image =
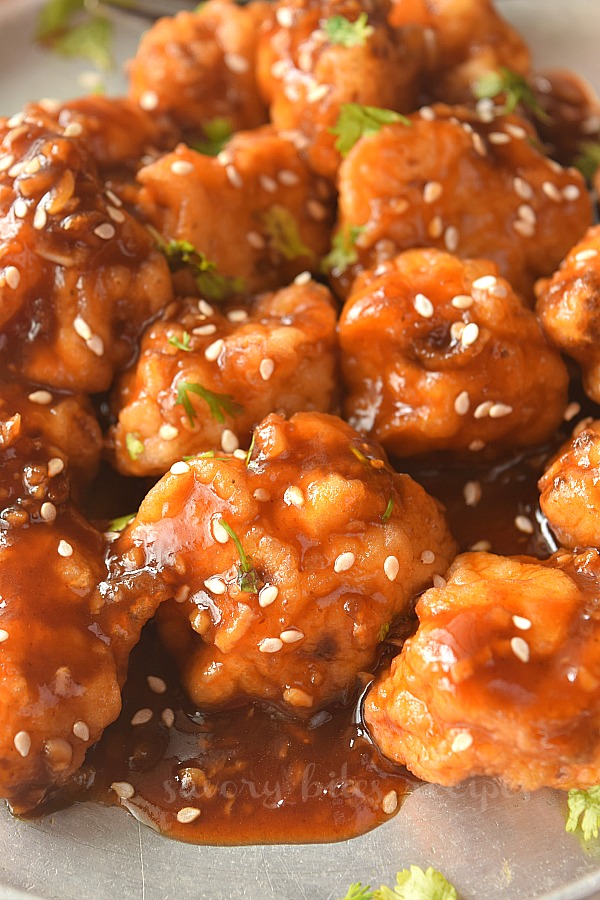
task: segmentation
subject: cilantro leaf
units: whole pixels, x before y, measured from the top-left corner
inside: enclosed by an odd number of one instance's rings
[[[86,59],[98,68],[104,70],[111,68],[113,64],[112,50],[113,26],[108,17],[94,8],[90,11],[85,0],[49,0],[40,9],[37,23],[36,38],[58,54],[67,57],[77,57]],[[127,5],[123,2],[119,5]]]
[[[247,468],[250,464],[254,448],[256,439],[256,433],[254,430],[252,437],[250,445],[248,450],[246,454],[245,464]]]
[[[170,269],[174,272],[186,269],[190,271],[193,276],[199,291],[206,299],[216,302],[222,301],[233,294],[242,293],[245,287],[242,279],[225,276],[219,273],[215,264],[211,261],[189,241],[174,239],[167,242],[162,237],[153,227],[146,226],[155,240],[159,249],[163,252],[167,259]]]
[[[600,143],[589,141],[580,144],[580,154],[575,160],[574,165],[588,181],[591,181],[600,166]]]
[[[184,331],[182,337],[181,342],[175,335],[171,335],[168,339],[168,343],[173,346],[180,350],[187,352],[191,352],[190,342],[191,338],[190,334],[186,331]]]
[[[237,550],[240,560],[238,568],[238,585],[241,591],[248,593],[258,593],[258,576],[256,571],[253,566],[251,557],[247,556],[240,540],[238,536],[231,526],[221,517],[220,523],[227,533],[233,540]]]
[[[356,246],[356,242],[358,238],[365,230],[365,226],[350,226],[339,231],[334,235],[330,252],[324,257],[321,264],[321,268],[324,273],[332,273],[338,276],[344,273],[349,266],[357,262],[359,258]]]
[[[233,129],[231,121],[227,118],[223,117],[216,117],[202,125],[202,130],[204,134],[204,139],[195,142],[190,145],[194,150],[208,156],[215,157],[220,153],[233,134]]]
[[[384,512],[381,517],[381,522],[387,523],[391,516],[393,510],[394,504],[394,499],[393,495],[390,495]]]
[[[232,417],[238,415],[243,411],[243,407],[235,401],[231,395],[213,392],[196,383],[182,381],[178,384],[176,404],[183,405],[191,426],[196,422],[197,413],[190,400],[189,393],[195,394],[207,403],[211,417],[220,424],[224,424],[226,414]]]
[[[286,260],[290,261],[304,256],[312,259],[314,255],[312,249],[303,243],[298,231],[298,226],[292,214],[287,208],[276,204],[263,213],[261,221],[270,241],[271,247],[279,252]]]
[[[135,514],[128,514],[114,519],[110,522],[108,526],[107,531],[111,532],[115,532],[119,533],[123,531],[135,517]]]
[[[135,461],[144,451],[144,443],[141,441],[139,433],[135,432],[126,433],[125,437],[126,449],[131,459]]]
[[[368,17],[365,12],[361,12],[355,21],[351,21],[341,15],[335,15],[327,20],[324,26],[324,30],[330,43],[336,45],[344,46],[348,48],[365,45],[368,38],[374,33],[374,28],[368,24]]]
[[[569,815],[566,825],[566,831],[575,833],[580,827],[585,841],[589,841],[592,837],[597,838],[599,833],[600,821],[600,785],[592,787],[586,791],[575,789],[568,791],[568,803]]]
[[[40,9],[37,20],[36,35],[36,40],[44,40],[53,37],[56,33],[65,29],[69,26],[74,15],[84,9],[84,0],[47,0]]]
[[[405,125],[411,126],[410,120],[393,110],[353,103],[345,103],[340,105],[340,112],[335,126],[329,130],[337,136],[335,147],[342,156],[346,156],[362,136],[371,136],[379,132],[384,125],[400,122]]]
[[[540,105],[530,84],[523,76],[507,67],[501,67],[496,71],[491,71],[482,75],[473,88],[474,96],[478,99],[492,99],[504,94],[505,104],[499,111],[504,114],[511,114],[520,104],[524,106],[541,122],[550,122],[551,118]]]
[[[364,887],[359,881],[355,883],[351,884],[345,896],[342,900],[373,900],[373,893],[369,885]]]
[[[390,622],[383,624],[380,629],[378,635],[378,642],[384,642],[390,629]]]
[[[383,886],[373,894],[373,900],[457,900],[458,896],[456,890],[441,873],[429,866],[425,872],[420,867],[412,865],[409,870],[405,869],[397,873],[396,885],[391,889]]]

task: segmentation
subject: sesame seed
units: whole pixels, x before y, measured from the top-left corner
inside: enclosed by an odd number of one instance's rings
[[[176,592],[174,596],[174,600],[178,603],[182,603],[186,601],[190,594],[191,590],[188,585],[182,585]]]
[[[504,145],[510,143],[510,136],[503,132],[490,132],[488,136],[488,140],[490,144],[497,145]]]
[[[15,265],[10,265],[5,268],[4,272],[4,276],[5,282],[10,289],[16,290],[20,283],[21,279],[21,275],[20,271]]]
[[[93,229],[93,233],[101,239],[104,240],[109,240],[115,237],[116,232],[115,227],[111,223],[105,222]]]
[[[469,409],[470,405],[470,399],[469,395],[467,391],[462,391],[455,399],[454,404],[454,408],[455,412],[459,415],[466,415]]]
[[[471,734],[465,731],[458,734],[454,737],[451,747],[451,751],[454,753],[459,753],[465,751],[471,747],[473,743],[473,738]]]
[[[437,589],[444,589],[447,584],[446,579],[442,576],[438,574],[434,574],[432,579],[433,587]]]
[[[288,61],[284,59],[280,59],[273,63],[270,70],[271,75],[276,79],[282,79],[286,74],[290,65]]]
[[[42,519],[46,522],[50,523],[54,522],[57,516],[57,512],[56,507],[52,502],[47,501],[42,504],[40,511],[40,515]]]
[[[268,502],[271,498],[269,492],[261,488],[257,488],[253,493],[253,497],[260,502]]]
[[[201,298],[198,303],[198,307],[200,314],[206,317],[214,315],[214,310],[212,306],[208,302]]]
[[[25,200],[19,197],[15,201],[13,205],[13,209],[14,215],[18,218],[22,219],[26,217],[28,212],[28,206]]]
[[[474,552],[487,552],[491,549],[491,545],[490,541],[486,540],[480,540],[471,545],[470,550]]]
[[[265,638],[260,641],[258,645],[259,652],[264,653],[273,653],[277,652],[281,650],[283,646],[283,641],[279,638]]]
[[[212,593],[216,595],[221,595],[225,594],[227,590],[227,586],[223,580],[217,576],[212,576],[207,579],[204,582],[205,587]]]
[[[47,468],[48,475],[50,478],[54,477],[59,474],[63,471],[65,466],[64,462],[61,458],[55,457],[48,461]]]
[[[513,187],[517,195],[524,200],[530,200],[534,197],[534,192],[531,186],[523,179],[517,176],[513,180]]]
[[[153,711],[148,708],[144,708],[137,711],[131,719],[129,723],[133,726],[136,726],[146,724],[152,719],[153,715]]]
[[[89,740],[90,735],[89,726],[83,721],[79,720],[74,723],[72,730],[75,737],[85,742]]]
[[[271,605],[277,598],[279,591],[277,585],[265,585],[259,592],[258,596],[259,600],[259,605],[261,608],[265,608]]]
[[[535,225],[537,221],[537,216],[535,210],[530,205],[526,204],[521,204],[518,208],[517,212],[519,217],[524,221],[531,225]]]
[[[335,573],[340,573],[349,570],[353,565],[355,561],[355,553],[348,551],[337,556],[333,566]]]
[[[84,341],[88,341],[92,336],[93,334],[91,329],[87,322],[79,315],[73,320],[73,327],[78,336],[82,338]]]
[[[281,27],[286,28],[292,28],[294,21],[294,17],[292,9],[285,7],[279,7],[276,12],[275,16],[278,23]]]
[[[302,286],[308,283],[311,279],[311,274],[309,271],[305,271],[296,276],[294,280],[294,284]]]
[[[259,366],[259,373],[263,381],[267,381],[270,379],[274,371],[275,365],[273,360],[269,358],[263,358]]]
[[[479,336],[479,326],[474,322],[470,322],[465,327],[461,334],[460,340],[464,348],[471,346],[476,341]]]
[[[446,230],[444,234],[444,243],[447,250],[452,253],[457,250],[459,243],[459,232],[457,228],[453,226],[449,226]]]
[[[444,228],[442,220],[440,216],[435,216],[430,222],[427,229],[429,237],[434,238],[439,238],[443,232]]]
[[[321,84],[315,83],[309,87],[306,93],[306,98],[309,103],[316,103],[323,99],[327,95],[330,90],[330,85],[326,84]]]
[[[493,403],[492,401],[484,401],[477,406],[473,414],[475,419],[480,419],[485,417],[488,415]]]
[[[490,98],[481,98],[475,105],[476,112],[480,120],[485,123],[490,123],[495,117],[495,106],[493,100]]]
[[[511,414],[513,411],[513,407],[507,404],[502,403],[498,402],[493,404],[489,410],[489,414],[490,418],[495,419],[501,418]]]
[[[545,181],[542,185],[542,190],[547,197],[552,200],[556,202],[560,202],[563,198],[561,193],[557,186],[553,182]]]
[[[28,395],[28,399],[33,402],[39,405],[47,405],[51,403],[53,399],[52,394],[45,390],[38,390],[33,392]]]
[[[426,204],[430,204],[439,199],[443,191],[442,184],[436,181],[433,181],[426,183],[423,189],[423,199]]]
[[[323,221],[327,216],[327,210],[325,206],[318,201],[312,199],[307,202],[307,210],[309,217],[316,221]]]
[[[482,496],[482,491],[480,483],[477,481],[467,481],[463,488],[463,494],[466,505],[472,507],[477,506]]]
[[[146,680],[151,691],[157,694],[162,694],[166,692],[167,688],[166,682],[162,678],[153,675],[149,675]]]
[[[516,219],[512,224],[513,230],[515,231],[523,237],[530,238],[534,236],[535,232],[535,226],[528,222],[522,219]]]
[[[224,452],[228,453],[232,453],[240,447],[239,439],[235,433],[229,429],[224,429],[221,436],[221,446]]]
[[[177,428],[167,423],[161,425],[158,432],[160,439],[166,441],[171,441],[178,437],[179,432]]]
[[[512,615],[512,620],[515,626],[520,630],[528,631],[532,626],[532,622],[528,618],[516,615]]]
[[[218,543],[225,544],[229,541],[229,534],[223,525],[220,516],[212,519],[211,527],[213,536]]]
[[[284,503],[289,506],[293,506],[297,508],[300,508],[304,506],[305,502],[304,494],[300,488],[296,486],[289,486],[285,491],[283,497]]]
[[[527,133],[523,127],[510,123],[505,125],[505,127],[507,132],[513,137],[517,139],[523,139],[527,137]]]
[[[398,806],[398,796],[396,791],[392,790],[385,795],[382,801],[382,808],[383,812],[389,815],[393,814],[396,810]]]
[[[242,178],[238,171],[233,164],[228,164],[225,168],[226,177],[232,186],[237,188],[241,188],[243,184]]]
[[[572,401],[574,402],[569,403],[565,410],[563,418],[565,422],[570,422],[574,417],[580,413],[581,407],[579,403]]]
[[[478,278],[472,283],[472,288],[485,291],[489,290],[497,286],[497,278],[492,275],[486,275]]]
[[[589,248],[578,252],[574,257],[576,261],[581,262],[589,260],[594,258],[598,255],[598,251],[593,248]]]
[[[464,295],[457,295],[451,299],[451,304],[454,308],[461,309],[467,309],[471,307],[473,303],[473,298],[469,295],[462,294]]]
[[[175,720],[175,715],[172,709],[167,707],[162,711],[161,715],[161,719],[163,723],[167,728],[171,728],[174,724]]]
[[[562,194],[565,200],[569,201],[573,201],[579,198],[580,194],[580,189],[575,185],[568,185],[562,189]]]
[[[295,643],[301,640],[305,637],[304,633],[298,629],[294,628],[290,628],[281,632],[280,637],[281,641],[286,644],[290,644]]]
[[[4,643],[8,638],[9,636],[9,632],[4,629],[0,629],[0,643]]]
[[[250,247],[257,250],[263,250],[266,244],[265,240],[261,234],[255,231],[249,231],[246,236],[247,241]]]
[[[395,581],[399,572],[399,562],[396,556],[390,554],[386,559],[384,563],[384,572],[387,578],[391,581]]]
[[[93,335],[86,341],[86,345],[90,351],[100,358],[104,352],[104,343],[101,337],[97,335]]]
[[[530,658],[530,648],[526,641],[520,637],[513,637],[510,642],[511,650],[518,659],[524,663],[528,662]]]
[[[120,799],[129,800],[135,795],[135,788],[128,782],[113,782],[111,785],[111,789]]]
[[[126,217],[124,213],[119,209],[113,206],[108,206],[107,211],[111,219],[119,224],[124,222]]]
[[[38,206],[35,212],[33,220],[33,229],[40,231],[44,229],[47,223],[47,215],[46,211],[42,206]]]
[[[227,313],[227,318],[230,322],[235,323],[240,323],[248,321],[249,315],[247,311],[242,309],[238,309],[236,310],[232,310]]]
[[[293,186],[297,184],[300,180],[300,176],[292,170],[288,170],[284,169],[279,172],[278,177],[280,183],[286,186]]]
[[[205,351],[205,358],[209,361],[216,361],[221,354],[225,348],[225,343],[223,339],[219,338],[208,346]]]
[[[26,731],[20,731],[15,734],[13,741],[15,748],[21,757],[27,757],[31,748],[31,739],[29,735]]]
[[[146,111],[151,111],[157,109],[159,102],[159,98],[156,92],[150,90],[146,90],[140,95],[139,102],[140,107]]]
[[[176,462],[171,465],[170,470],[171,474],[178,475],[186,474],[190,471],[190,467],[187,462],[182,460]]]
[[[244,460],[246,459],[247,455],[247,451],[246,451],[242,449],[236,449],[233,453],[233,457],[237,459]]]
[[[414,297],[414,308],[419,315],[425,318],[429,318],[433,316],[434,310],[433,302],[420,292]]]
[[[4,172],[12,166],[14,162],[14,155],[11,154],[0,157],[0,172]]]
[[[421,554],[420,560],[424,564],[433,564],[435,560],[435,553],[430,550],[424,550]]]
[[[475,439],[468,445],[468,449],[475,452],[482,450],[485,446],[485,442],[480,439]]]
[[[275,193],[277,190],[277,183],[274,179],[269,176],[263,174],[259,176],[259,182],[262,188],[266,191],[270,193]]]
[[[422,119],[426,121],[431,121],[435,120],[436,116],[435,112],[430,106],[424,106],[419,109],[419,114]]]
[[[192,331],[192,333],[197,336],[209,336],[216,333],[217,329],[216,325],[212,323],[205,324],[207,325],[195,327]]]
[[[194,167],[192,163],[187,160],[179,159],[172,162],[170,166],[170,170],[173,174],[180,175],[189,175],[194,171]]]
[[[80,136],[83,132],[83,128],[80,122],[70,122],[65,128],[63,132],[63,136],[67,138],[76,137]]]
[[[532,522],[527,516],[523,515],[516,515],[514,522],[516,528],[523,533],[528,534],[534,534],[534,527]]]
[[[57,551],[60,556],[64,558],[70,558],[73,554],[73,549],[70,543],[65,540],[60,540],[58,546]]]
[[[182,824],[189,824],[195,822],[201,814],[201,810],[196,807],[185,807],[178,810],[176,817],[178,822]]]
[[[225,65],[229,70],[236,74],[242,74],[248,71],[250,65],[248,60],[241,54],[230,52],[226,52],[223,57]]]

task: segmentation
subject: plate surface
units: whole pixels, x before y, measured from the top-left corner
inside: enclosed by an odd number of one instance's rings
[[[531,795],[511,795],[492,781],[476,780],[451,790],[423,784],[408,797],[395,819],[366,836],[338,844],[241,847],[198,847],[176,843],[151,831],[122,810],[82,804],[32,823],[19,822],[0,809],[0,898],[40,897],[61,900],[114,900],[181,900],[186,898],[320,900],[344,896],[351,881],[392,884],[397,870],[411,864],[439,867],[456,886],[463,900],[494,898],[562,900],[600,896],[600,846],[588,852],[565,829],[565,796],[554,791],[541,791]],[[66,63],[32,46],[37,0],[0,0],[0,115],[16,112],[26,100],[46,96],[65,98],[87,91],[91,78],[85,63]],[[600,89],[600,56],[596,50],[600,31],[600,2],[593,0],[506,0],[497,4],[531,42],[538,67],[571,66]],[[122,61],[133,53],[140,32],[136,23],[124,14],[118,15],[117,58]],[[108,93],[124,91],[124,80],[118,71],[103,79]]]

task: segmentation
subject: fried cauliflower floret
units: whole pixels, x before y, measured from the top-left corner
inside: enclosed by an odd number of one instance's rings
[[[419,629],[368,695],[364,714],[373,738],[385,755],[413,771],[421,779],[451,786],[474,774],[496,776],[513,790],[533,790],[546,786],[564,789],[587,788],[600,780],[600,667],[597,604],[600,555],[593,550],[577,556],[561,551],[544,563],[530,558],[505,558],[483,553],[469,553],[458,557],[449,571],[446,587],[427,590],[418,603]]]
[[[258,58],[258,77],[262,92],[269,102],[271,120],[277,129],[297,129],[306,139],[306,152],[312,168],[321,175],[334,180],[340,163],[340,155],[334,146],[336,139],[331,130],[337,121],[342,104],[350,102],[405,112],[415,108],[419,92],[424,42],[417,31],[402,32],[391,27],[385,19],[390,4],[385,0],[294,0],[275,5],[275,17],[261,35]],[[360,16],[366,17],[365,26],[354,41],[344,44],[328,34],[326,25],[339,16],[354,24]]]
[[[561,545],[571,549],[600,546],[600,420],[592,422],[564,445],[539,482],[541,508]]]
[[[551,341],[563,352],[576,360],[582,367],[584,388],[589,397],[596,402],[600,402],[600,225],[589,229],[583,239],[573,246],[560,266],[551,278],[542,280],[536,284],[537,305],[536,310],[543,328]]]
[[[181,12],[173,17],[160,19],[142,38],[137,54],[129,66],[130,96],[145,110],[169,115],[187,134],[196,135],[202,134],[202,127],[216,118],[226,118],[234,130],[257,127],[267,121],[266,107],[258,92],[255,75],[255,57],[259,25],[272,17],[270,3],[254,2],[242,7],[230,0],[210,0],[195,12]]]
[[[494,118],[493,122],[482,122],[477,115],[463,108],[438,105],[411,115],[409,127],[400,123],[383,127],[376,135],[362,138],[349,153],[339,170],[339,227],[343,234],[357,228],[362,229],[355,244],[361,266],[374,266],[408,248],[429,246],[454,252],[463,258],[485,257],[493,260],[517,292],[528,300],[535,278],[550,273],[574,241],[589,226],[591,213],[590,201],[581,175],[573,169],[564,170],[533,147],[533,133],[528,123],[516,116]]]
[[[273,410],[288,416],[302,410],[331,411],[334,399],[336,358],[336,318],[334,304],[327,288],[310,281],[261,296],[251,307],[232,306],[226,315],[203,301],[188,300],[149,327],[142,340],[140,355],[133,369],[122,378],[113,400],[119,419],[111,434],[117,468],[125,474],[163,474],[177,460],[206,450],[248,446],[251,429]]]
[[[389,18],[393,27],[420,26],[426,30],[426,91],[433,99],[451,103],[471,102],[473,85],[486,73],[506,67],[524,76],[530,72],[530,55],[527,45],[515,29],[498,14],[492,0],[393,0]]]
[[[170,299],[172,288],[167,264],[147,230],[105,195],[94,164],[79,138],[50,130],[34,118],[21,114],[0,124],[0,326],[8,355],[13,347],[22,376],[33,382],[53,388],[91,392],[108,389],[115,370],[127,363],[135,350],[135,341],[144,324]]]
[[[415,593],[431,582],[433,575],[444,571],[455,550],[438,504],[408,476],[393,473],[379,447],[365,440],[339,419],[319,413],[297,413],[288,422],[273,413],[258,426],[250,462],[230,456],[193,459],[178,463],[150,492],[118,545],[136,548],[158,583],[170,584],[173,600],[164,606],[159,617],[162,637],[181,666],[183,683],[195,704],[220,705],[234,699],[263,699],[295,709],[313,708],[352,689],[356,674],[376,661],[378,644],[393,617],[406,612]]]
[[[380,442],[389,451],[402,456],[438,450],[480,450],[487,445],[495,449],[539,444],[561,423],[567,397],[568,375],[559,353],[548,345],[533,313],[524,306],[493,263],[483,260],[461,260],[438,250],[411,250],[357,279],[342,312],[339,325],[342,370],[346,388],[345,415],[354,428]]]
[[[141,212],[167,241],[175,239],[189,242],[206,255],[223,276],[241,279],[249,293],[273,289],[288,283],[303,270],[318,271],[320,257],[327,253],[333,219],[332,194],[326,183],[313,176],[291,140],[265,128],[237,134],[217,159],[202,155],[183,145],[140,171],[138,177],[143,186],[139,199]]]

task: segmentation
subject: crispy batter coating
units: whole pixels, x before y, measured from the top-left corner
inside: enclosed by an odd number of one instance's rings
[[[364,228],[355,244],[362,266],[374,266],[407,248],[429,246],[449,250],[464,258],[486,257],[493,260],[517,292],[528,300],[535,278],[550,273],[574,241],[590,225],[591,205],[581,174],[571,169],[565,170],[540,154],[533,144],[534,135],[528,123],[516,116],[500,117],[486,123],[464,108],[439,105],[425,108],[410,117],[412,125],[395,124],[383,127],[378,134],[360,139],[340,167],[339,179],[340,199],[339,228],[345,232],[354,227]]]
[[[598,601],[600,557],[596,549],[575,556],[562,550],[545,563],[529,558],[505,558],[483,553],[468,553],[457,558],[449,572],[447,587],[427,590],[417,605],[420,627],[393,662],[390,672],[377,682],[367,697],[365,714],[371,733],[381,750],[425,780],[451,786],[473,775],[495,775],[513,790],[534,790],[544,786],[566,789],[574,787],[586,788],[600,781],[600,677]]]
[[[143,36],[137,54],[129,65],[130,95],[143,109],[169,115],[187,134],[200,135],[203,126],[217,118],[226,118],[234,130],[257,127],[267,121],[265,105],[258,92],[255,74],[255,57],[259,25],[272,17],[271,4],[262,2],[253,2],[241,7],[231,0],[209,0],[195,12],[180,12],[176,16],[161,19]]]
[[[176,464],[144,500],[136,518],[114,547],[137,554],[135,566],[143,563],[157,571],[155,582],[169,584],[174,601],[164,605],[160,617],[162,637],[181,665],[183,683],[195,703],[217,705],[244,698],[265,699],[295,709],[311,708],[342,695],[353,686],[356,674],[376,661],[378,644],[392,618],[407,611],[413,596],[446,567],[456,549],[437,503],[408,476],[393,473],[378,445],[366,441],[339,419],[319,413],[297,413],[288,422],[273,413],[257,427],[251,462],[230,456],[199,458]]]
[[[330,129],[336,124],[342,104],[350,102],[408,112],[417,105],[423,57],[423,38],[416,29],[396,30],[385,20],[390,7],[388,0],[288,0],[275,5],[275,17],[263,31],[260,39],[258,58],[258,77],[261,89],[268,101],[271,120],[277,129],[296,129],[305,136],[307,155],[313,170],[334,181],[341,157],[334,146],[336,139]],[[349,46],[330,40],[324,26],[335,16],[341,16],[354,23],[361,14],[367,14],[370,31],[361,42]]]
[[[562,351],[575,359],[582,367],[584,388],[589,397],[600,403],[600,226],[594,226],[588,230],[583,239],[574,245],[558,269],[550,279],[544,279],[536,284],[537,305],[536,310],[543,328],[552,342]]]
[[[183,145],[140,171],[138,177],[143,186],[140,196],[140,210],[160,232],[165,240],[175,239],[189,241],[215,264],[221,274],[242,279],[249,293],[273,289],[288,283],[303,270],[318,271],[319,258],[328,251],[333,217],[332,192],[326,183],[312,175],[292,140],[276,133],[270,127],[249,132],[239,132],[216,159],[202,155]]]
[[[492,0],[392,0],[390,23],[396,27],[419,25],[426,30],[426,68],[427,78],[425,91],[432,99],[452,103],[470,102],[473,96],[472,87],[484,74],[504,66],[522,75],[529,75],[530,55],[527,45],[515,29],[498,14]]]
[[[343,376],[347,392],[344,414],[353,427],[381,442],[387,450],[402,456],[438,450],[482,450],[485,445],[495,450],[542,443],[560,423],[566,403],[568,375],[559,353],[548,345],[533,313],[524,306],[492,262],[481,260],[461,260],[439,250],[410,250],[374,271],[366,271],[357,279],[340,317],[339,332]]]
[[[23,376],[32,382],[60,389],[94,392],[109,388],[114,371],[128,362],[134,350],[134,343],[140,329],[171,298],[171,281],[166,260],[155,248],[151,235],[104,192],[93,161],[79,137],[52,130],[33,116],[22,114],[0,122],[0,323],[7,354],[13,351]]]
[[[147,329],[135,367],[123,376],[115,392],[113,404],[119,419],[111,434],[117,469],[126,474],[163,474],[178,459],[207,450],[248,446],[251,429],[273,410],[288,416],[302,410],[332,411],[335,392],[336,346],[336,316],[333,301],[326,288],[311,281],[259,297],[252,306],[232,305],[227,313],[195,299],[184,301]],[[212,409],[197,389],[217,394],[218,408]]]
[[[562,447],[558,454],[539,481],[540,505],[561,545],[571,549],[600,546],[600,420],[590,422]]]

